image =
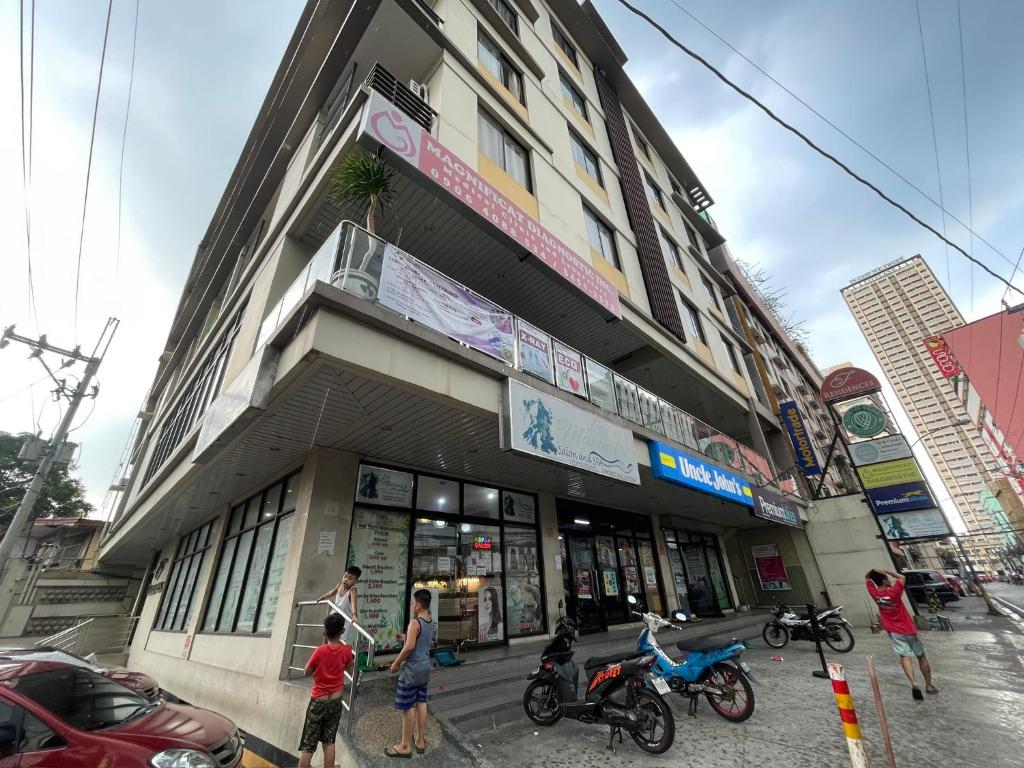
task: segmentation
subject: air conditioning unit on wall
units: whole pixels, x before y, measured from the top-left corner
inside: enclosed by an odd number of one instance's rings
[[[411,91],[425,103],[429,103],[429,90],[427,85],[411,79],[408,86],[410,91]]]

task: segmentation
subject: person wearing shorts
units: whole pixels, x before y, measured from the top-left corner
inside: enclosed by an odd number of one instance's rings
[[[322,744],[325,768],[335,768],[335,741],[343,709],[344,674],[351,669],[354,656],[350,647],[340,639],[345,626],[345,620],[337,613],[333,611],[325,618],[323,634],[325,642],[314,650],[305,668],[305,676],[313,676],[313,684],[299,745],[300,757],[299,768],[309,768],[318,744]]]
[[[399,672],[394,704],[395,708],[402,713],[402,729],[401,742],[385,749],[385,755],[394,758],[410,758],[413,752],[423,754],[426,750],[425,729],[426,725],[430,668],[430,650],[436,636],[436,626],[430,614],[431,592],[425,589],[418,589],[413,596],[413,617],[404,636],[404,646],[390,666],[390,672]]]
[[[922,692],[917,685],[913,661],[916,657],[928,694],[937,694],[938,690],[932,683],[931,668],[925,653],[924,647],[918,636],[917,627],[902,599],[905,589],[905,577],[898,573],[873,569],[866,574],[866,586],[870,595],[878,607],[881,624],[890,636],[892,650],[899,657],[905,674],[911,685],[913,698],[917,700],[923,700]]]

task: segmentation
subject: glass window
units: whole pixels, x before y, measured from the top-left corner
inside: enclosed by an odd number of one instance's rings
[[[707,340],[703,326],[700,317],[699,311],[686,300],[682,299],[689,327],[694,336],[707,346]]]
[[[588,147],[583,142],[574,132],[569,131],[572,152],[574,159],[597,184],[603,188],[603,182],[598,159],[596,154]]]
[[[506,132],[493,118],[481,111],[478,116],[478,140],[480,150],[493,162],[505,171],[518,183],[529,191],[531,190],[531,183],[527,150]]]
[[[281,520],[274,543],[267,579],[263,609],[261,610],[256,629],[257,632],[270,632],[276,611],[284,567],[291,540],[291,534],[294,516],[289,514]]]
[[[617,374],[613,374],[616,397],[619,414],[625,418],[638,424],[642,424],[637,388],[635,384]]]
[[[620,263],[612,232],[585,204],[583,208],[589,245],[607,261],[620,270]]]
[[[159,630],[182,631],[188,622],[194,602],[197,581],[209,544],[209,534],[212,526],[211,522],[187,534],[180,539],[177,553],[167,577],[161,602],[153,628]]]
[[[638,130],[634,126],[633,133],[634,139],[642,155],[651,161],[651,156],[649,147],[645,139],[640,134]]]
[[[125,687],[92,670],[79,667],[63,667],[27,675],[11,680],[10,685],[19,693],[50,712],[74,728],[91,731],[120,724],[129,717],[154,705]]]
[[[565,74],[560,72],[559,75],[561,90],[563,95],[570,103],[575,111],[585,120],[589,123],[589,119],[585,97],[580,92],[572,83]]]
[[[511,63],[501,50],[499,46],[479,29],[478,34],[478,57],[480,61],[491,73],[512,95],[519,103],[524,103],[523,84],[522,75]]]
[[[717,292],[713,284],[706,275],[701,274],[701,279],[705,292],[713,306],[721,310],[721,304],[720,304]]]
[[[470,516],[477,516],[498,519],[499,495],[497,489],[479,486],[465,483],[463,493],[463,514]]]
[[[741,370],[738,357],[737,352],[733,344],[727,340],[723,336],[722,340],[732,368],[737,373],[741,373]]]
[[[662,193],[660,189],[648,175],[644,174],[645,183],[653,201],[664,210],[665,209],[665,205]]]
[[[203,626],[203,631],[212,631],[216,629],[219,607],[222,601],[228,576],[231,570],[234,555],[238,541],[236,537],[225,542],[211,595],[210,604]]]
[[[494,9],[505,24],[518,36],[519,32],[518,21],[518,16],[506,0],[487,0]]]
[[[506,561],[505,574],[507,590],[505,608],[506,622],[509,638],[534,634],[542,631],[544,624],[544,610],[540,577],[540,554],[537,547],[537,531],[530,529],[507,527],[505,533]]]
[[[273,525],[262,525],[257,530],[255,545],[253,550],[240,611],[235,631],[244,632],[251,632],[254,628],[256,608],[263,585],[263,580],[269,555],[273,530]]]
[[[700,236],[690,224],[684,222],[684,228],[686,232],[689,243],[699,254],[703,251],[701,246],[702,240]]]
[[[585,358],[585,364],[590,401],[599,407],[613,413],[617,413],[615,391],[611,370],[589,358]]]
[[[579,70],[579,65],[577,53],[575,48],[566,35],[552,22],[552,28],[553,38],[556,44],[563,52],[572,63]]]
[[[685,273],[685,264],[681,253],[678,247],[672,239],[665,233],[663,229],[659,227],[658,231],[660,236],[662,246],[666,255],[670,260],[674,264]]]
[[[459,485],[458,481],[426,476],[420,476],[417,485],[417,508],[422,510],[456,514],[460,512]]]

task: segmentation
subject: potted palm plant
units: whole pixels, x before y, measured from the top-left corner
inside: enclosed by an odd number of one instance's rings
[[[378,156],[357,148],[349,152],[332,174],[329,197],[338,205],[355,204],[366,207],[366,231],[375,237],[377,224],[384,207],[393,205],[394,199],[392,180],[396,171]],[[366,238],[367,248],[357,266],[354,260],[357,239],[365,236],[356,229],[351,227],[345,246],[346,260],[343,268],[331,281],[345,289],[368,298],[375,298],[378,286],[378,278],[368,271],[371,259],[381,243],[373,237]]]

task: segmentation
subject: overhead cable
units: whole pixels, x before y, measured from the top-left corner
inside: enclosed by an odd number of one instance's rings
[[[29,304],[33,318],[38,330],[38,315],[33,276],[31,238],[31,164],[32,122],[34,86],[34,48],[35,2],[31,2],[29,89],[28,131],[26,131],[25,90],[24,12],[25,1],[21,0],[19,7],[19,63],[20,121],[24,207],[25,211],[26,246]]]
[[[964,124],[967,179],[967,187],[969,210],[970,253],[973,257],[974,251],[972,181],[967,98],[965,59],[964,50],[962,24],[960,0],[957,0],[957,16],[962,83],[962,93]],[[972,313],[974,308],[974,266],[971,265],[970,279],[971,295],[971,307]],[[1010,281],[1014,279],[1016,267],[1013,274],[1011,274]]]
[[[122,195],[127,133],[131,108],[131,103],[134,79],[140,0],[135,1],[135,15],[132,40],[132,50],[130,64],[130,71],[126,109],[121,142],[118,187],[117,222],[117,234],[116,239],[114,281],[116,286],[119,270],[121,235],[122,207]]]
[[[938,231],[874,184],[851,169],[835,156],[820,147],[804,134],[780,118],[769,108],[752,95],[734,83],[712,64],[680,42],[648,15],[625,0],[616,0],[622,5],[636,15],[644,19],[672,44],[706,68],[724,83],[764,112],[767,116],[800,139],[814,151],[837,166],[852,178],[871,190],[882,199],[961,254],[970,261],[976,264],[994,279],[1024,296],[1024,290],[1018,288],[980,261],[969,254],[960,246],[949,240]]]

